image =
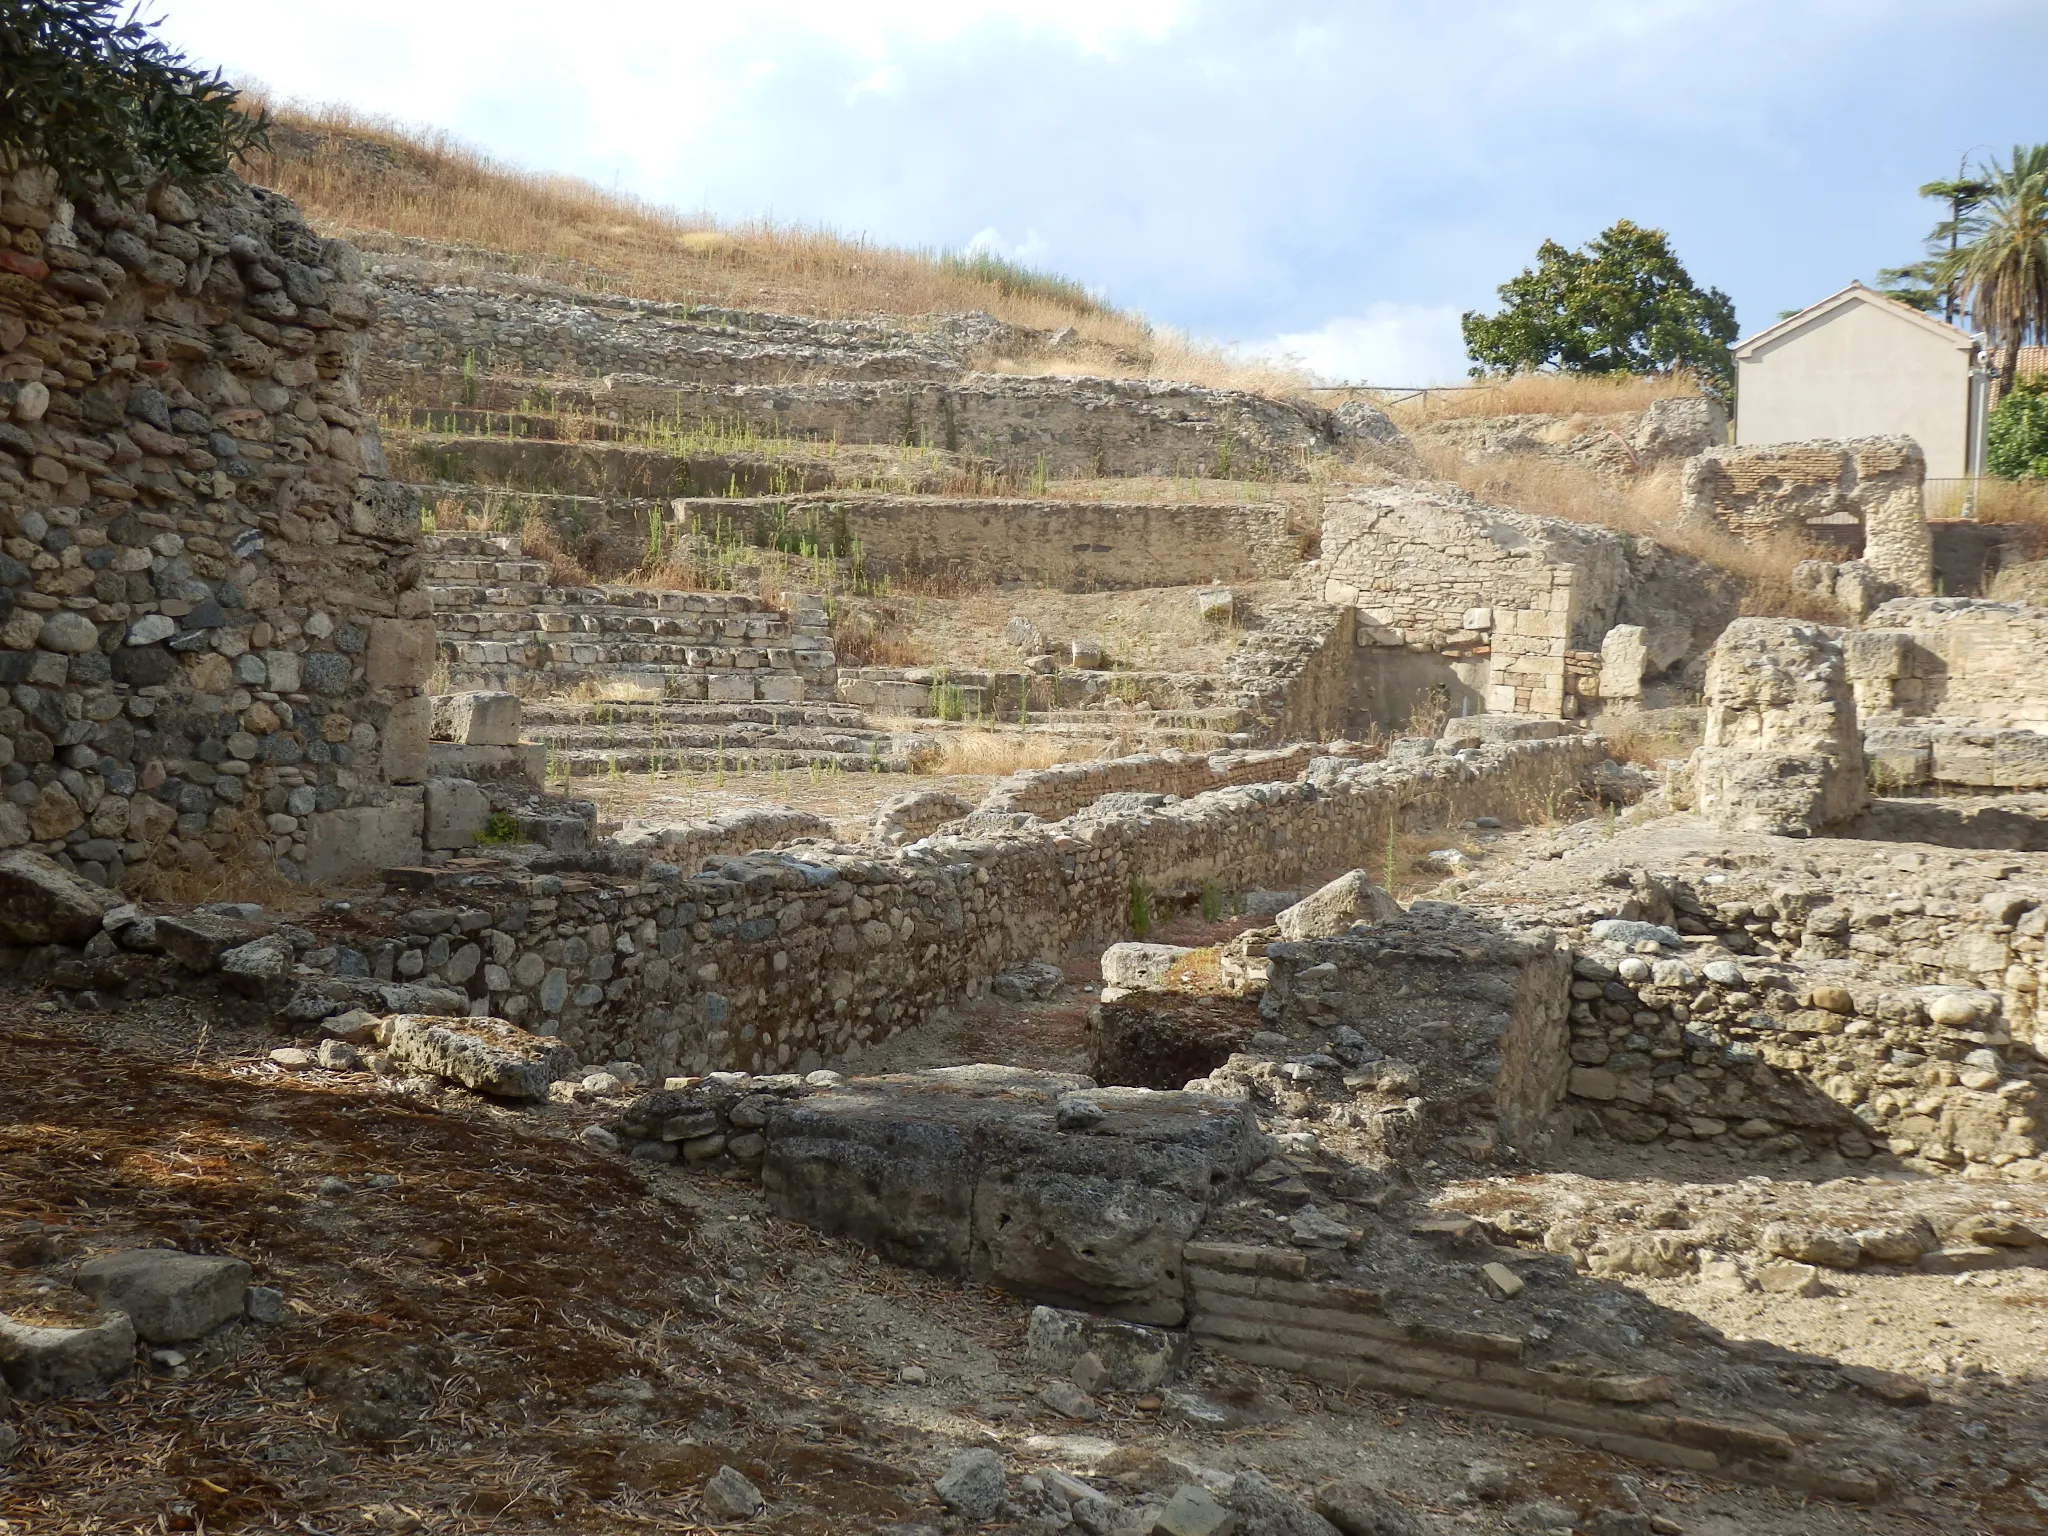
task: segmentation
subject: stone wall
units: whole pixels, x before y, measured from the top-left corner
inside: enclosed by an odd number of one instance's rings
[[[1453,714],[1467,700],[1489,711],[1557,716],[1579,711],[1580,699],[1600,692],[1596,654],[1609,628],[1624,623],[1643,627],[1669,666],[1702,653],[1737,610],[1733,584],[1724,574],[1645,539],[1489,506],[1455,489],[1405,487],[1359,493],[1326,507],[1319,573],[1323,600],[1358,608],[1357,645],[1435,658],[1457,681],[1449,701]]]
[[[1198,502],[1165,504],[833,495],[765,500],[678,500],[676,513],[694,531],[736,530],[741,538],[765,545],[777,530],[795,526],[826,551],[847,557],[857,550],[869,575],[937,577],[969,585],[1016,582],[1080,591],[1278,579],[1291,575],[1313,541],[1313,531],[1295,528],[1287,508],[1277,503]]]
[[[1870,718],[1943,716],[1986,726],[2048,731],[2048,608],[1956,598],[1908,598],[1885,603],[1871,613],[1862,632],[1848,634],[1842,643],[1859,710]]]
[[[461,989],[475,1010],[559,1036],[582,1060],[637,1060],[657,1075],[729,1067],[764,1070],[820,1065],[930,1018],[938,1008],[985,991],[992,975],[1029,958],[1060,956],[1072,943],[1123,937],[1137,880],[1169,902],[1212,881],[1231,889],[1295,879],[1302,871],[1353,863],[1398,824],[1472,816],[1576,771],[1599,753],[1596,745],[1570,739],[1492,747],[1454,757],[1434,752],[1394,766],[1364,765],[1309,781],[1223,789],[1159,807],[976,838],[938,838],[886,853],[819,843],[711,863],[699,873],[649,862],[639,874],[539,872],[512,863],[478,860],[394,874],[397,901],[385,938],[331,969],[357,972],[305,983],[291,1007],[307,1015],[380,1000],[386,981]]]
[[[92,879],[115,885],[142,860],[232,853],[319,880],[417,855],[427,763],[433,633],[415,551],[417,520],[409,501],[378,480],[383,456],[357,386],[372,298],[350,246],[318,238],[281,197],[234,183],[200,201],[166,189],[144,206],[98,199],[76,206],[56,196],[50,176],[30,167],[0,178],[0,678],[1,776],[0,847],[31,842]]]
[[[1878,577],[1906,593],[1925,594],[1933,590],[1933,550],[1924,510],[1925,458],[1918,444],[1905,437],[1876,437],[1839,441],[1818,441],[1709,449],[1687,463],[1683,484],[1683,515],[1687,520],[1718,527],[1751,544],[1782,536],[1802,537],[1810,520],[1847,516],[1864,525],[1863,561]]]
[[[1013,774],[992,786],[979,809],[986,812],[1027,814],[1047,821],[1060,820],[1107,794],[1125,792],[1164,794],[1185,798],[1225,787],[1284,781],[1298,776],[1314,758],[1330,750],[1314,743],[1301,743],[1273,750],[1202,755],[1172,749],[1099,762],[1067,764]]]

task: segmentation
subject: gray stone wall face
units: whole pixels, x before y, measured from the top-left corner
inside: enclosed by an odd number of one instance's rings
[[[233,183],[200,202],[169,190],[143,204],[63,201],[46,171],[31,166],[0,177],[0,735],[0,848],[29,843],[110,884],[164,846],[194,858],[231,851],[305,874],[364,836],[388,854],[417,849],[428,723],[424,684],[434,649],[409,503],[378,479],[383,463],[373,418],[361,408],[357,376],[373,299],[350,247],[316,237],[286,200]]]
[[[993,974],[1028,958],[1057,956],[1077,941],[1123,938],[1136,879],[1163,893],[1187,892],[1212,879],[1234,887],[1291,878],[1304,870],[1357,861],[1400,818],[1467,816],[1504,803],[1529,779],[1573,772],[1598,755],[1597,745],[1579,739],[1498,746],[1457,757],[1436,754],[1399,767],[1365,765],[1329,778],[1219,790],[1150,811],[1067,820],[1011,835],[937,839],[885,854],[820,844],[713,862],[698,874],[653,864],[642,877],[534,873],[511,867],[439,871],[392,921],[392,938],[365,951],[374,978],[460,989],[476,1010],[559,1036],[583,1060],[633,1059],[658,1074],[728,1068],[767,1072],[823,1063],[929,1019],[937,1008],[984,992]],[[366,983],[339,978],[323,985],[336,1009],[360,999]]]

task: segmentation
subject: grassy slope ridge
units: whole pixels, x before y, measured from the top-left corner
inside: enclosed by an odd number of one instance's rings
[[[763,223],[718,224],[574,179],[535,173],[502,163],[440,132],[367,117],[343,107],[276,108],[272,150],[251,155],[242,174],[291,197],[317,226],[374,249],[391,246],[391,237],[423,241],[480,270],[512,270],[574,287],[681,304],[726,306],[824,318],[903,317],[982,310],[1018,327],[1075,333],[1058,356],[989,360],[999,370],[1164,378],[1279,394],[1308,382],[1296,373],[1153,327],[1140,316],[1095,301],[1079,284],[989,259],[893,249],[821,229]]]

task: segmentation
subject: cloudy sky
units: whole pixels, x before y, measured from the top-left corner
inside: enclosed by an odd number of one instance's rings
[[[168,38],[196,57],[303,101],[334,101],[445,129],[509,161],[583,177],[714,216],[823,224],[897,245],[988,248],[1070,276],[1158,320],[1216,339],[1293,354],[1327,376],[1401,385],[1448,380],[1465,368],[1456,319],[1528,262],[1545,236],[1577,245],[1620,216],[1666,228],[1696,279],[1731,293],[1745,333],[1878,268],[1912,259],[1934,214],[1913,189],[1953,171],[1963,153],[2048,138],[2037,69],[2048,52],[2048,6],[2034,0],[1348,0],[351,0],[346,7],[260,0],[152,0]]]

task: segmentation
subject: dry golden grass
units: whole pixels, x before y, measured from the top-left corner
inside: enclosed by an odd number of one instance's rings
[[[1083,740],[1039,733],[1025,728],[1004,729],[978,726],[938,733],[939,753],[921,764],[919,772],[934,776],[979,775],[1003,775],[1078,761],[1092,761],[1102,754],[1100,740]],[[929,732],[931,721],[921,721],[914,723]]]
[[[1089,301],[1072,282],[1012,271],[1004,282],[971,263],[947,262],[936,253],[891,249],[824,229],[761,222],[712,227],[703,219],[570,178],[534,173],[494,160],[445,134],[333,106],[269,105],[275,117],[272,149],[249,157],[242,174],[291,197],[319,228],[373,244],[378,234],[426,241],[458,260],[650,300],[774,311],[829,318],[985,311],[1018,327],[1074,332],[1058,357],[988,357],[986,367],[1023,372],[1070,370],[1099,375],[1163,378],[1282,394],[1307,382],[1305,374],[1151,326],[1141,317]]]
[[[526,558],[542,561],[549,567],[549,583],[556,586],[586,586],[594,584],[595,579],[581,560],[564,546],[557,531],[543,517],[529,516],[519,527],[520,547]]]
[[[1974,520],[1986,523],[2027,523],[2048,526],[2048,480],[2004,480],[1986,477],[1978,482]],[[1929,486],[1927,514],[1930,519],[1953,519],[1962,517],[1967,484],[1961,481],[1937,481]]]
[[[1659,399],[1689,397],[1700,393],[1697,381],[1687,374],[1638,376],[1549,373],[1526,373],[1461,389],[1438,391],[1387,406],[1389,413],[1405,428],[1450,418],[1536,414],[1559,415],[1594,415],[1641,411]]]
[[[1671,473],[1655,474],[1618,486],[1589,468],[1555,459],[1526,456],[1490,458],[1482,464],[1469,463],[1454,447],[1424,445],[1420,451],[1429,472],[1487,501],[1537,515],[1597,525],[1651,539],[1730,573],[1743,583],[1743,614],[1793,617],[1828,623],[1841,622],[1840,611],[1794,586],[1791,569],[1802,560],[1823,557],[1823,551],[1801,539],[1784,537],[1760,544],[1747,544],[1719,530],[1681,523],[1678,484]]]

